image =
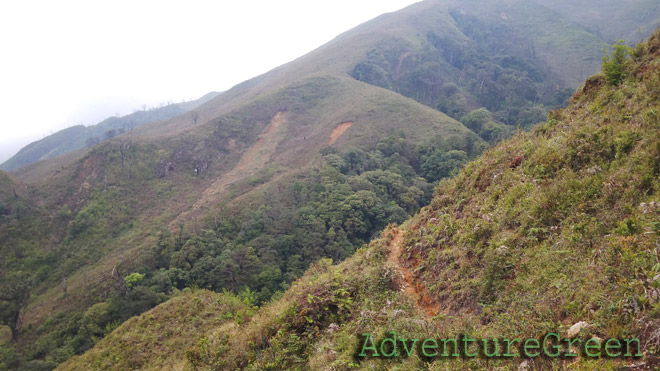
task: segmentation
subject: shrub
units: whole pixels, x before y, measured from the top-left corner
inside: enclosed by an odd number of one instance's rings
[[[127,284],[129,288],[132,288],[136,286],[144,279],[145,275],[140,273],[134,272],[125,277],[126,284]]]
[[[612,54],[610,57],[607,49],[603,50],[604,54],[603,59],[602,70],[605,75],[607,83],[611,85],[618,85],[626,76],[626,67],[630,54],[630,48],[626,45],[625,45],[623,40],[619,40],[616,44],[612,45]]]

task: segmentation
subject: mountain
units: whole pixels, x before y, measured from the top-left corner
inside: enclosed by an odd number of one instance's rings
[[[162,121],[147,123],[95,145],[16,169],[5,177],[2,206],[5,211],[0,237],[0,309],[6,340],[0,348],[7,369],[51,368],[92,348],[130,318],[156,307],[184,291],[200,288],[227,293],[223,300],[236,303],[236,318],[248,318],[256,305],[267,308],[271,299],[298,297],[295,281],[312,265],[325,273],[326,257],[338,261],[365,254],[363,247],[389,225],[402,223],[433,199],[433,188],[497,141],[545,119],[547,110],[560,104],[575,91],[582,78],[600,69],[603,40],[576,22],[535,2],[424,1],[395,13],[386,14],[349,31],[301,58],[240,84],[191,111]],[[342,314],[329,316],[333,322],[343,319],[349,305],[343,290],[334,295],[321,290],[306,299],[318,309],[326,305],[313,297],[327,298]],[[180,305],[221,298],[198,290],[188,299],[169,304],[172,310]],[[389,275],[376,277],[354,260],[350,269],[362,269],[365,280],[380,285]],[[10,187],[25,187],[17,202]],[[333,287],[334,278],[323,274],[322,281]],[[146,364],[136,358],[126,369]]]
[[[12,157],[0,165],[0,170],[11,171],[34,162],[48,159],[83,148],[92,146],[103,140],[111,138],[126,131],[129,131],[144,123],[162,121],[191,110],[203,104],[216,97],[220,93],[212,92],[194,101],[170,104],[157,108],[139,111],[120,117],[110,117],[99,123],[89,126],[77,125],[59,131],[24,147]]]
[[[546,122],[501,143],[465,166],[456,176],[441,183],[431,203],[399,227],[390,225],[380,236],[338,265],[328,259],[317,262],[280,297],[255,310],[247,297],[242,299],[230,293],[212,294],[204,290],[188,292],[120,326],[92,350],[63,364],[60,369],[148,368],[170,365],[200,369],[393,369],[496,368],[545,369],[564,367],[575,369],[649,369],[658,366],[657,279],[657,235],[660,231],[660,142],[658,113],[660,92],[660,30],[619,63],[624,76],[613,81],[610,69],[587,80],[565,109],[553,111]],[[565,338],[577,335],[584,339],[638,339],[629,353],[641,355],[637,358],[580,355],[577,359],[457,357],[443,360],[423,357],[421,347],[407,349],[412,337],[442,339],[460,336],[475,339],[541,338],[550,332]],[[168,336],[163,332],[180,326],[172,313],[196,313],[189,321],[199,332]],[[392,337],[395,330],[400,356],[385,356],[392,348],[379,348],[376,341]]]
[[[576,22],[586,26],[588,30],[594,33],[610,44],[622,39],[634,43],[644,39],[660,25],[660,4],[653,0],[632,1],[598,0],[575,2],[564,0],[538,0],[538,3],[551,9],[555,10]]]

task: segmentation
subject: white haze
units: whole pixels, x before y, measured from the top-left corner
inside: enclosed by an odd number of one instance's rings
[[[77,1],[7,1],[0,3],[0,97],[3,109],[0,118],[0,164],[25,145],[66,127],[78,124],[90,125],[116,114],[128,114],[145,105],[154,107],[164,103],[195,99],[211,91],[221,91],[305,54],[343,32],[383,13],[397,10],[415,2],[410,0],[337,0],[329,2],[291,0],[269,1]]]

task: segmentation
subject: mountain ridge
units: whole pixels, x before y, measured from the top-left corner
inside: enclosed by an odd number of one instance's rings
[[[76,125],[59,131],[27,145],[20,149],[16,154],[0,165],[0,170],[11,171],[38,161],[45,160],[97,144],[102,140],[108,139],[124,132],[132,130],[136,127],[145,123],[164,120],[191,110],[209,101],[221,93],[211,92],[194,101],[170,104],[148,110],[137,111],[131,114],[119,117],[110,117],[96,124],[88,126]]]

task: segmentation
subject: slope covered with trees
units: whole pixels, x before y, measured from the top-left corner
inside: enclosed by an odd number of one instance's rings
[[[252,369],[381,368],[517,367],[524,361],[527,368],[569,367],[583,369],[600,369],[630,366],[651,368],[657,365],[658,335],[657,243],[659,230],[660,202],[656,191],[660,185],[660,120],[658,116],[660,91],[660,31],[647,42],[636,47],[622,63],[625,78],[608,83],[609,72],[590,77],[565,110],[553,111],[547,122],[527,133],[519,133],[465,166],[457,176],[441,183],[431,204],[401,226],[406,232],[400,242],[393,228],[336,267],[327,259],[316,264],[280,298],[275,299],[254,313],[202,333],[196,343],[190,342],[186,355],[189,366],[210,369],[239,367]],[[474,338],[537,338],[551,331],[565,337],[575,330],[584,339],[639,338],[641,358],[578,357],[521,359],[469,357],[430,361],[417,352],[401,357],[360,357],[365,332],[377,339],[386,338],[394,330],[402,337],[438,338],[461,334]],[[127,348],[113,346],[106,338],[90,352],[65,364],[65,369],[108,362],[107,353],[123,359],[134,354]],[[403,269],[415,279],[417,295],[408,294]],[[401,243],[395,262],[389,258],[393,243]],[[122,335],[133,331],[128,324],[122,326]],[[433,306],[438,312],[424,312],[425,306]],[[582,321],[577,330],[570,329]]]
[[[660,8],[656,2],[652,0],[629,1],[609,0],[591,0],[576,2],[568,0],[536,0],[539,4],[555,10],[575,21],[586,26],[589,31],[594,33],[610,44],[622,39],[631,42],[638,42],[643,40],[660,25]]]
[[[484,139],[492,143],[509,135],[517,125],[526,128],[543,120],[549,109],[563,106],[579,82],[596,70],[599,63],[599,37],[579,27],[552,10],[530,1],[458,2],[444,1],[435,4],[434,10],[443,9],[442,13],[436,15],[439,21],[451,26],[443,29],[427,29],[423,36],[416,39],[392,36],[369,51],[366,59],[357,64],[351,74],[357,79],[395,91],[441,111],[466,124],[471,120],[469,114],[477,110],[487,110],[490,116],[484,125],[470,127]]]

